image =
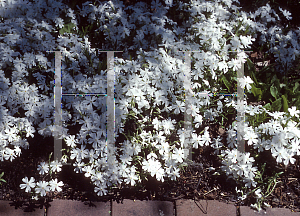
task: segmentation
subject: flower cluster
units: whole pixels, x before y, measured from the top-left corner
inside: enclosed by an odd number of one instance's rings
[[[57,178],[49,180],[48,182],[43,180],[36,182],[35,181],[34,177],[30,177],[30,180],[28,180],[28,177],[26,177],[22,179],[23,183],[24,184],[20,184],[20,188],[25,190],[25,192],[29,193],[33,189],[36,196],[40,195],[42,197],[46,196],[47,191],[48,192],[52,192],[56,191],[58,192],[62,191],[62,186],[64,185],[62,181],[58,182]],[[40,175],[44,175],[48,173],[49,171],[54,172],[59,172],[61,171],[61,167],[62,165],[58,161],[54,161],[50,163],[50,170],[49,168],[49,164],[42,162],[39,164],[37,170],[38,170]]]
[[[106,138],[106,119],[107,113],[105,97],[90,96],[80,97],[63,97],[62,112],[63,129],[62,136],[69,149],[65,153],[68,158],[74,162],[74,171],[85,175],[95,186],[95,191],[99,196],[106,195],[112,185],[128,184],[134,186],[150,175],[159,181],[163,181],[167,178],[174,180],[179,176],[179,165],[186,161],[186,149],[193,147],[213,146],[221,157],[224,165],[221,169],[237,181],[241,179],[249,188],[257,186],[255,179],[257,167],[253,166],[254,158],[249,152],[242,153],[237,151],[236,132],[239,132],[238,140],[243,139],[258,152],[270,150],[278,163],[288,164],[295,162],[293,156],[299,153],[299,140],[297,127],[299,108],[294,107],[289,109],[289,113],[272,113],[263,108],[253,108],[245,104],[246,114],[252,116],[262,111],[276,119],[257,128],[247,124],[244,128],[235,123],[227,128],[227,147],[223,144],[220,137],[212,139],[209,134],[207,122],[215,121],[227,108],[241,109],[233,100],[223,96],[218,98],[217,108],[215,108],[215,99],[209,93],[221,89],[220,78],[226,75],[237,77],[237,71],[246,60],[247,56],[243,50],[249,48],[257,38],[262,44],[271,41],[267,45],[278,61],[284,62],[288,68],[299,55],[299,30],[283,34],[283,30],[278,26],[267,28],[267,24],[280,19],[269,5],[262,7],[253,14],[239,12],[238,1],[225,0],[207,1],[189,1],[189,4],[178,1],[166,1],[166,7],[158,1],[151,1],[152,12],[148,12],[149,5],[141,1],[133,7],[125,7],[119,0],[103,2],[96,5],[86,1],[78,11],[74,11],[57,0],[44,2],[18,1],[0,4],[0,12],[3,16],[0,23],[1,47],[0,75],[1,81],[0,89],[1,145],[1,160],[12,160],[21,153],[20,147],[27,148],[29,144],[24,136],[34,136],[35,131],[44,136],[55,136],[56,130],[54,125],[53,82],[54,60],[53,55],[44,50],[62,50],[62,93],[83,92],[107,93],[107,70],[100,67],[105,63],[97,55],[99,50],[124,50],[122,58],[115,56],[115,137],[127,137],[114,145],[114,155],[108,155],[108,144]],[[58,190],[62,183],[56,180],[35,182],[33,178],[25,177],[20,187],[29,193],[32,187],[43,196],[49,191]],[[80,32],[79,24],[82,20],[95,27],[94,32],[105,40],[102,46],[88,34]],[[61,168],[58,162],[53,162],[50,169],[44,162],[39,165],[38,170],[41,175],[46,175],[51,170],[59,172]],[[242,88],[246,87],[249,93],[253,81],[248,77],[238,79]],[[184,126],[184,113],[190,117],[193,129],[189,131]],[[79,133],[75,135],[69,134],[69,125],[81,125]],[[178,10],[186,19],[180,20],[181,26],[169,14],[177,14]],[[191,70],[191,87],[187,81],[189,69]],[[189,56],[192,60],[191,65],[187,65]],[[91,41],[98,43],[95,49]],[[25,117],[18,111],[23,109]],[[284,11],[285,16],[289,17],[288,12]],[[187,101],[186,95],[192,95]],[[164,48],[159,47],[163,43]]]

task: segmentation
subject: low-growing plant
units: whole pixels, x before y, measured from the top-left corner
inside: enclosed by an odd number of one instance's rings
[[[34,136],[36,126],[39,134],[45,136],[54,136],[56,130],[53,120],[53,94],[54,80],[51,80],[49,89],[45,80],[53,69],[53,55],[43,53],[47,48],[62,50],[62,92],[105,92],[105,61],[98,58],[98,50],[124,50],[123,57],[115,57],[115,67],[116,137],[114,155],[107,155],[106,128],[106,101],[96,96],[76,97],[63,97],[62,105],[64,152],[64,160],[68,159],[73,162],[75,173],[83,173],[95,187],[94,192],[99,196],[104,196],[116,186],[134,186],[146,180],[148,175],[162,182],[166,179],[177,180],[182,163],[186,161],[185,149],[212,146],[218,150],[223,166],[216,169],[220,172],[224,172],[238,183],[244,194],[260,187],[262,194],[269,195],[276,183],[277,174],[265,178],[270,180],[261,182],[260,174],[255,162],[260,152],[269,151],[277,163],[293,164],[299,151],[298,114],[298,88],[290,87],[285,79],[282,84],[276,75],[268,78],[268,83],[253,70],[253,65],[248,59],[249,76],[237,79],[237,70],[248,60],[243,50],[250,49],[252,43],[256,38],[262,44],[270,39],[269,50],[284,67],[275,68],[281,73],[293,65],[293,57],[298,56],[299,41],[294,30],[284,34],[280,26],[273,29],[268,25],[276,23],[276,13],[267,5],[250,14],[241,11],[236,2],[226,0],[203,2],[199,1],[175,2],[166,1],[164,6],[158,0],[151,3],[151,14],[147,9],[148,5],[142,2],[137,3],[134,7],[126,7],[119,1],[102,2],[96,5],[86,2],[76,11],[64,6],[60,1],[46,2],[34,8],[35,2],[26,2],[20,5],[13,5],[14,11],[5,2],[4,7],[9,13],[2,17],[8,22],[1,22],[0,33],[9,32],[7,23],[12,23],[19,26],[14,34],[2,35],[3,44],[1,64],[2,89],[1,96],[2,126],[4,133],[5,147],[4,160],[13,160],[20,152],[20,147],[29,147],[25,137]],[[240,120],[226,127],[226,145],[219,145],[219,137],[212,140],[207,129],[214,123],[228,121],[228,116],[241,109],[240,103],[244,104],[247,119],[244,127],[240,127]],[[25,177],[20,186],[29,192],[33,187],[41,199],[47,194],[50,182],[41,181],[36,184],[34,179]],[[235,101],[233,97],[225,96],[213,97],[211,92],[215,92],[234,94],[236,83],[246,90],[245,101]],[[186,86],[187,69],[184,60],[186,54],[177,52],[186,50],[197,51],[191,53],[192,61],[191,67],[192,87]],[[270,104],[254,108],[245,104],[252,94],[255,99],[264,99]],[[185,112],[192,117],[192,131],[185,131],[184,126],[184,116]],[[36,65],[40,69],[33,74],[30,81],[40,83],[38,87],[27,83],[28,73]],[[237,140],[246,140],[248,148],[246,152],[237,152]],[[169,10],[172,17],[180,10],[182,15],[177,18],[183,26],[179,26],[166,15]],[[188,108],[185,106],[187,89],[193,94]],[[68,126],[79,126],[79,132],[74,135],[69,132]],[[31,33],[27,39],[19,40],[17,36],[26,35],[26,30]],[[262,70],[267,76],[275,69],[270,67]],[[40,164],[39,169],[42,175],[47,169],[45,164]],[[259,195],[256,207],[262,207],[263,201]],[[20,107],[25,111],[23,115],[15,117]],[[32,19],[22,15],[27,9],[31,14]],[[40,13],[40,7],[44,12],[44,16],[33,16]],[[5,73],[7,66],[11,67],[9,76]],[[294,52],[287,52],[286,42]],[[13,20],[16,14],[21,17],[18,21]],[[59,187],[57,179],[51,183]],[[125,10],[133,11],[129,17]],[[24,20],[31,24],[24,27]],[[163,44],[165,48],[159,48],[158,44]],[[12,127],[19,122],[19,128]],[[284,16],[290,18],[285,10]],[[270,30],[265,34],[265,27]]]

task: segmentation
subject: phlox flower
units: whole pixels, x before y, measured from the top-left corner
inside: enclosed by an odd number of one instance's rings
[[[296,152],[298,156],[299,154],[300,156],[300,142],[299,138],[294,138],[291,142],[291,147],[292,147],[291,151],[294,152]]]
[[[192,136],[191,141],[193,144],[193,148],[194,148],[198,149],[199,147],[200,146],[198,145],[203,146],[203,144],[201,136],[199,136],[195,133],[192,133],[191,136]]]
[[[69,136],[65,138],[65,140],[66,144],[72,148],[76,147],[76,143],[79,141],[76,139],[75,140],[75,135],[69,135]]]
[[[258,136],[253,130],[253,129],[251,130],[247,130],[245,136],[244,134],[244,139],[248,141],[248,145],[252,145],[253,143],[257,143],[258,141]]]
[[[211,141],[208,129],[210,127],[207,126],[206,128],[205,126],[204,133],[202,136],[203,145],[204,145],[208,146],[211,142]]]
[[[236,163],[238,158],[238,150],[236,149],[235,149],[231,150],[232,151],[228,150],[224,151],[227,153],[227,157],[231,162],[232,163]]]
[[[291,15],[292,15],[289,11],[285,10],[284,10],[280,7],[279,6],[279,10],[282,12],[286,19],[291,20],[292,19]]]
[[[172,108],[174,109],[174,113],[177,114],[179,114],[181,111],[183,113],[185,110],[185,106],[184,102],[183,102],[176,100],[176,105],[174,104]]]
[[[200,128],[198,127],[202,124],[202,120],[203,120],[202,116],[198,114],[198,115],[195,116],[194,122],[196,123],[195,126],[196,128]]]
[[[36,193],[40,193],[41,196],[45,196],[47,194],[45,193],[50,191],[50,187],[48,186],[48,182],[44,181],[40,181],[36,184],[37,186],[37,188],[35,188]]]
[[[250,164],[255,161],[253,157],[250,157],[250,153],[248,152],[246,153],[244,153],[240,156],[239,161],[243,164]]]
[[[17,128],[8,128],[4,130],[6,134],[6,137],[8,137],[8,141],[10,142],[14,142],[12,141],[15,140],[17,136],[17,132],[19,132],[15,129]]]
[[[26,177],[21,180],[26,184],[20,184],[20,188],[23,189],[25,188],[25,192],[31,192],[31,188],[34,188],[36,185],[35,181],[34,183],[35,180],[32,176],[29,181],[28,178],[29,177]]]
[[[237,78],[239,82],[239,86],[240,84],[241,88],[244,88],[246,85],[247,90],[250,91],[251,87],[250,83],[251,85],[253,82],[249,76],[246,77],[242,78]]]
[[[246,187],[251,188],[251,186],[256,187],[257,183],[258,182],[256,182],[252,179],[246,177],[246,178],[243,179],[243,183],[244,182]]]
[[[62,164],[56,160],[57,161],[53,161],[50,163],[50,167],[53,172],[60,172],[61,170]]]
[[[240,67],[241,69],[242,64],[241,63],[238,59],[232,59],[232,60],[228,62],[229,69],[230,68],[234,69],[233,70],[233,71],[237,71]]]
[[[175,148],[175,149],[172,155],[172,159],[174,159],[180,163],[182,163],[184,158],[185,158],[184,151],[185,150],[181,149]]]
[[[128,154],[127,150],[126,152],[125,150],[126,153],[125,153],[120,156],[120,160],[121,160],[123,164],[129,164],[127,165],[131,164],[132,158],[131,156],[134,154]]]
[[[176,123],[177,122],[173,119],[174,120],[169,119],[168,120],[164,120],[162,121],[162,125],[164,129],[165,134],[170,134],[170,130],[174,130],[174,125],[172,125]]]
[[[63,28],[64,24],[64,20],[61,18],[57,18],[55,19],[56,27]]]
[[[245,175],[243,176],[248,177],[248,165],[244,164],[238,164],[237,169],[237,174],[240,176]]]
[[[191,104],[187,110],[186,113],[190,115],[191,113],[192,116],[196,116],[199,112],[199,109],[193,104]]]
[[[156,130],[158,130],[158,129],[161,125],[161,124],[158,119],[157,116],[152,122],[153,125]]]
[[[249,48],[250,46],[249,45],[253,43],[250,41],[255,41],[255,39],[254,38],[250,38],[252,37],[248,35],[246,36],[240,35],[240,38],[241,42],[244,46],[244,48]]]
[[[37,170],[38,170],[40,175],[45,175],[43,174],[48,173],[49,169],[49,167],[47,163],[43,162],[41,162],[38,166]]]
[[[99,184],[94,188],[94,192],[97,193],[98,196],[102,196],[107,194],[107,190],[106,189],[105,184]]]
[[[136,169],[134,166],[130,168],[130,172],[129,173],[125,179],[126,180],[124,180],[126,184],[129,184],[129,182],[131,186],[134,186],[136,182],[134,182],[138,180],[138,177],[135,173],[135,169]]]
[[[233,47],[231,47],[233,51],[234,49],[234,51],[242,49],[243,47],[240,42],[239,38],[236,36],[234,36],[230,41],[230,42],[232,46]]]
[[[50,186],[50,190],[53,191],[58,190],[56,191],[60,192],[63,190],[59,187],[62,187],[64,185],[62,181],[60,181],[59,183],[57,179],[53,180],[53,179],[49,182]]]
[[[299,116],[300,110],[296,110],[296,108],[294,105],[292,108],[288,108],[288,110],[291,116],[295,116],[299,118]]]
[[[276,151],[275,151],[272,153],[273,157],[276,157],[276,161],[277,163],[281,163],[282,161],[282,159],[287,158],[287,153],[285,149],[285,148],[278,146],[277,148],[276,146]]]
[[[95,174],[95,171],[94,171],[92,166],[84,166],[82,169],[83,172],[84,170],[85,174],[84,173],[85,177],[90,177],[90,176]]]
[[[225,75],[228,71],[228,66],[226,62],[225,61],[222,61],[218,62],[218,64],[219,70],[223,71]]]
[[[292,164],[294,164],[296,160],[297,159],[293,158],[294,154],[290,151],[288,150],[285,159],[284,157],[284,162],[283,162],[286,167],[289,163],[290,162]]]
[[[105,181],[104,174],[100,173],[102,172],[97,172],[96,174],[91,177],[91,179],[94,183],[95,185],[99,185]]]
[[[11,159],[9,160],[12,161],[16,156],[14,150],[13,150],[9,148],[5,148],[4,155],[5,160]]]
[[[282,132],[278,133],[277,133],[273,136],[272,141],[273,143],[279,146],[283,146],[287,145],[288,141],[286,139],[286,133]]]

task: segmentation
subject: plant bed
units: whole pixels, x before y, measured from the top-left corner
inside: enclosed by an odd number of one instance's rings
[[[274,119],[289,121],[289,132],[299,121],[296,115],[300,107],[298,73],[278,72],[279,65],[287,68],[293,58],[299,59],[297,29],[287,36],[287,29],[281,31],[282,25],[275,29],[270,28],[267,35],[263,34],[269,23],[279,24],[275,13],[266,15],[265,11],[271,11],[269,5],[259,8],[258,13],[249,15],[241,12],[237,6],[226,0],[220,4],[209,1],[200,6],[192,0],[187,4],[174,1],[174,8],[168,0],[161,5],[158,1],[148,4],[139,3],[140,10],[136,11],[131,7],[125,9],[131,13],[127,15],[120,1],[84,3],[81,10],[75,1],[70,4],[75,11],[63,7],[59,1],[50,6],[48,1],[33,8],[34,1],[27,2],[20,8],[15,5],[8,5],[7,11],[22,17],[24,10],[31,10],[32,19],[23,18],[15,20],[7,14],[0,20],[4,50],[0,50],[3,54],[1,65],[2,113],[7,107],[12,114],[6,116],[8,121],[3,124],[3,156],[6,160],[0,166],[7,184],[2,184],[3,198],[14,201],[13,206],[27,208],[40,207],[55,198],[90,201],[113,199],[120,201],[125,198],[137,199],[170,200],[185,198],[200,199],[215,199],[234,202],[238,205],[250,205],[258,201],[258,210],[264,202],[271,205],[285,205],[290,208],[299,207],[297,198],[291,205],[290,199],[295,197],[298,191],[299,155],[292,158],[292,154],[297,153],[298,140],[293,140],[293,146],[283,141],[282,135],[299,135],[295,131],[287,133]],[[90,89],[99,89],[100,83],[92,82],[90,75],[98,81],[105,79],[106,64],[99,58],[98,51],[107,49],[124,50],[124,54],[116,66],[115,100],[119,105],[117,122],[125,124],[119,130],[124,132],[116,141],[116,152],[105,162],[105,133],[105,107],[104,100],[94,98],[79,100],[66,99],[63,105],[64,129],[73,124],[72,119],[83,126],[73,131],[64,133],[64,158],[81,165],[82,170],[69,166],[61,167],[52,160],[53,138],[45,138],[35,133],[35,138],[31,140],[32,126],[40,123],[39,134],[54,136],[55,130],[52,115],[55,110],[52,106],[54,79],[49,75],[53,70],[53,55],[42,53],[51,47],[62,50],[63,91],[86,92]],[[230,98],[213,97],[211,101],[195,96],[190,105],[187,99],[187,76],[184,61],[187,53],[174,57],[175,38],[185,45],[179,49],[202,51],[193,55],[191,78],[193,84],[192,93],[206,94],[210,92],[234,93],[236,81],[240,87],[247,89],[248,104],[256,105],[255,113],[248,109],[247,130],[232,124],[237,114],[231,110],[240,108]],[[191,142],[194,162],[186,167],[182,162],[185,139],[183,126],[186,122],[183,114],[190,115],[193,128]],[[246,152],[239,159],[234,141],[236,130],[242,131],[247,143],[245,147]],[[21,152],[16,145],[25,146],[17,137],[18,132],[24,139],[25,133],[30,145],[28,149]],[[246,63],[245,78],[236,78],[237,70],[242,63]],[[29,121],[20,130],[17,117]],[[225,163],[226,175],[215,170]],[[255,48],[249,58],[242,50]],[[42,21],[33,14],[40,14],[42,9],[45,13]],[[285,19],[291,19],[289,13],[280,9]],[[216,140],[217,136],[223,138],[222,147]],[[80,132],[81,136],[77,142],[73,136]],[[247,197],[236,195],[247,191]],[[234,163],[238,159],[248,164]],[[288,43],[289,48],[281,47],[283,43]],[[101,46],[99,42],[106,40],[106,44]],[[216,138],[211,146],[210,138]],[[261,103],[265,110],[260,113]],[[256,184],[263,190],[261,195]],[[159,48],[159,44],[163,44],[166,48]],[[263,138],[258,142],[257,134]],[[165,27],[160,29],[162,23],[166,23]],[[100,88],[106,90],[103,82]],[[274,120],[266,126],[267,120]],[[280,119],[280,115],[285,115],[285,119]],[[222,149],[221,155],[215,153]],[[297,71],[298,67],[290,69]],[[288,166],[277,165],[283,163]]]
[[[180,172],[180,177],[175,181],[158,182],[155,178],[148,176],[149,181],[143,182],[140,186],[120,188],[115,187],[105,196],[99,197],[93,191],[93,186],[89,183],[88,179],[81,174],[76,174],[70,166],[64,166],[59,176],[65,183],[62,192],[56,192],[49,194],[47,199],[51,202],[52,199],[60,199],[75,200],[90,203],[89,202],[114,200],[120,202],[124,199],[143,200],[150,200],[173,201],[179,199],[202,199],[217,200],[228,203],[233,203],[236,205],[249,206],[251,203],[251,196],[243,202],[238,201],[235,194],[236,183],[230,179],[225,174],[219,175],[212,175],[213,171],[209,171],[209,167],[216,167],[220,165],[220,161],[213,153],[213,148],[209,147],[205,147],[200,149],[194,149],[193,160],[195,164],[185,166]],[[13,162],[7,162],[1,163],[0,169],[4,172],[7,183],[3,183],[0,187],[0,196],[2,200],[12,201],[11,205],[29,211],[33,208],[39,208],[43,205],[45,205],[44,200],[36,201],[31,201],[32,205],[29,205],[28,196],[24,196],[24,194],[19,187],[20,181],[20,177],[25,175],[32,176],[39,176],[38,172],[36,169],[38,162],[47,161],[45,148],[44,151],[37,151],[27,155],[25,150],[20,158],[16,158]],[[272,170],[276,168],[277,172],[281,171],[285,172],[283,177],[278,180],[282,181],[276,185],[272,194],[266,198],[266,202],[274,208],[288,208],[296,212],[300,212],[300,184],[299,180],[300,176],[300,157],[298,156],[295,164],[286,168],[281,166],[269,167],[265,170]],[[268,157],[270,161],[274,160],[270,154],[261,156],[265,159]],[[47,153],[51,153],[51,148],[49,148]],[[43,153],[45,154],[36,155],[35,153]],[[214,132],[216,137],[218,132]]]

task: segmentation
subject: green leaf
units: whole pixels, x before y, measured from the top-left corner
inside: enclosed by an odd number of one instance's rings
[[[283,100],[283,110],[284,112],[288,112],[288,104],[287,95],[283,95],[281,96]]]
[[[75,24],[70,22],[71,23],[65,24],[63,28],[59,30],[59,32],[62,36],[64,33],[71,33],[72,28],[75,27]]]
[[[293,88],[293,93],[295,93],[295,92],[298,88],[299,87],[299,83],[297,82],[296,82],[294,87]]]
[[[3,178],[1,177],[5,174],[4,173],[3,171],[0,175],[0,178]]]
[[[300,107],[300,99],[299,97],[293,105],[297,107],[297,108]]]
[[[261,100],[262,92],[260,88],[256,88],[255,86],[252,86],[251,91],[252,92],[254,96],[258,98],[258,100]]]
[[[222,74],[222,78],[221,78],[223,82],[228,90],[229,92],[230,90],[230,84],[226,77],[223,75]]]
[[[272,105],[272,111],[280,111],[280,110],[282,106],[281,98],[279,98],[273,102]]]
[[[277,99],[278,94],[278,90],[274,85],[273,83],[272,86],[270,88],[270,92],[272,96],[276,99]]]

